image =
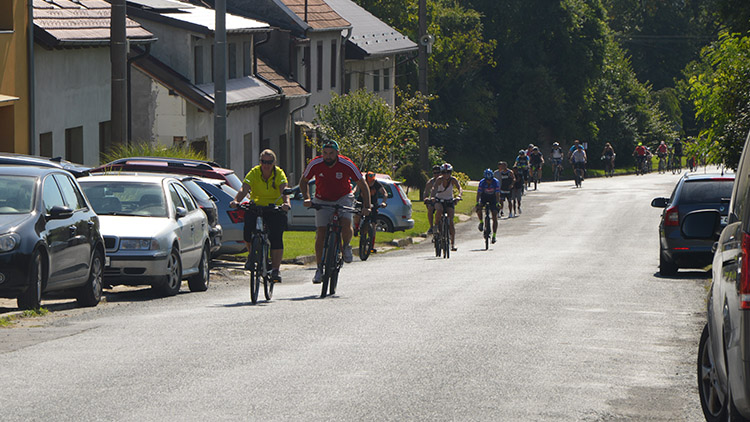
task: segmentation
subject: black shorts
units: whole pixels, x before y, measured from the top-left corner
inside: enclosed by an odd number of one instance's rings
[[[267,227],[271,250],[283,249],[283,233],[286,229],[287,223],[287,218],[286,213],[280,212],[265,212],[263,216],[265,226]],[[257,214],[252,214],[246,211],[245,215],[245,219],[243,237],[246,242],[250,242],[252,239],[252,234],[255,230],[256,226],[256,220]]]
[[[575,162],[573,163],[574,169],[585,169],[585,162]]]
[[[492,211],[497,211],[500,209],[499,208],[496,196],[494,194],[492,195],[482,195],[480,198],[480,207],[486,206]]]

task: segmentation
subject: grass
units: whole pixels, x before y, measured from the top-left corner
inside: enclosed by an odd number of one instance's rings
[[[40,317],[48,314],[50,312],[45,308],[41,307],[41,308],[30,310],[25,310],[20,314],[10,316],[0,317],[0,327],[5,328],[12,326],[18,319],[23,318],[27,318]]]

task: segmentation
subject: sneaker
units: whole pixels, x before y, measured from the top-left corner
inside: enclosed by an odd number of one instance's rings
[[[497,235],[493,234],[491,242],[492,244],[496,243],[496,236]]]
[[[281,283],[282,279],[279,269],[273,269],[271,275],[271,280],[275,283]]]
[[[343,259],[345,263],[350,263],[354,260],[353,259],[352,247],[349,245],[346,246],[345,246],[342,252],[343,256]]]
[[[519,205],[518,210],[518,214],[521,214],[522,213],[521,208]]]
[[[503,217],[504,215],[504,213],[501,209],[500,213],[500,217]]]
[[[353,232],[353,236],[356,237],[358,237],[359,233],[359,229],[357,229],[355,228]]]
[[[249,256],[244,265],[244,269],[250,271],[252,267],[252,263]]]
[[[457,248],[454,246],[452,246],[451,249],[451,251],[457,251]]]
[[[428,236],[429,235],[433,234],[433,229],[434,228],[430,227],[427,232]]]
[[[483,227],[483,223],[484,222],[480,221],[478,226],[478,230],[481,232],[483,231],[484,225]]]
[[[319,266],[316,270],[316,272],[313,278],[313,284],[317,284],[321,283],[322,279],[322,270]]]
[[[377,249],[376,248],[372,248],[370,252],[371,253],[377,253]]]
[[[514,218],[514,214],[512,211],[509,215],[509,218]]]

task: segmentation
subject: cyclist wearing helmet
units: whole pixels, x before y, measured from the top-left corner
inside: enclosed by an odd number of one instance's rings
[[[361,173],[355,164],[347,157],[339,154],[339,146],[336,141],[324,140],[322,146],[322,155],[315,158],[309,162],[299,182],[300,192],[304,200],[304,207],[311,207],[313,203],[331,205],[336,204],[351,207],[354,201],[350,181],[354,181],[362,194],[363,204],[363,216],[368,215],[370,210],[370,196],[369,187],[362,177]],[[327,207],[316,210],[316,234],[315,245],[317,269],[312,283],[320,283],[322,276],[322,256],[327,226],[335,210]],[[353,260],[352,248],[349,244],[353,235],[351,223],[351,213],[341,210],[339,214],[341,223],[341,234],[343,245],[342,253],[344,262],[349,263]],[[314,200],[310,198],[308,182],[314,178],[316,187]]]
[[[484,172],[484,178],[479,182],[476,199],[477,203],[476,208],[477,215],[479,219],[479,231],[484,231],[484,224],[482,214],[482,207],[485,206],[491,209],[493,225],[492,243],[496,243],[496,233],[498,225],[498,203],[500,200],[500,182],[495,178],[492,170],[488,168]]]
[[[524,187],[526,182],[529,178],[529,158],[524,150],[519,150],[518,156],[516,158],[514,166],[518,168],[521,176],[521,178],[524,182]]]
[[[646,161],[648,152],[645,146],[640,142],[639,142],[633,152],[633,155],[636,159],[636,175],[643,174],[644,164]]]
[[[521,199],[523,195],[524,187],[525,186],[521,170],[517,167],[513,167],[512,171],[514,175],[514,181],[511,190],[511,200],[509,206],[509,218],[512,218],[517,215],[521,213]]]
[[[498,164],[498,170],[495,171],[493,175],[500,183],[500,192],[499,199],[500,216],[502,216],[504,203],[507,199],[509,210],[511,210],[511,196],[513,185],[515,182],[515,173],[507,168],[507,162],[501,161]]]
[[[462,192],[460,184],[456,178],[452,176],[453,166],[448,163],[444,163],[441,167],[441,176],[436,179],[431,191],[431,199],[446,201],[444,202],[435,202],[435,209],[437,217],[436,224],[440,224],[442,218],[443,208],[444,204],[447,208],[446,210],[449,220],[449,227],[451,242],[451,250],[456,252],[455,241],[455,229],[453,220],[455,212],[454,207],[454,201],[461,200]],[[458,196],[454,198],[454,188],[458,190]]]
[[[529,156],[529,162],[531,169],[531,174],[535,177],[537,181],[541,181],[542,170],[542,166],[544,163],[544,159],[542,154],[538,147],[534,146]]]
[[[424,190],[423,196],[423,200],[427,209],[427,214],[429,225],[428,235],[433,233],[433,222],[435,210],[433,201],[430,198],[433,186],[438,177],[441,175],[441,165],[436,165],[432,167],[433,177],[429,179],[426,183]]]
[[[377,207],[383,208],[387,206],[385,200],[387,197],[387,192],[381,183],[376,180],[375,173],[367,171],[365,179],[369,188],[370,196],[370,203],[372,208],[371,213],[377,213]],[[358,236],[358,230],[361,217],[360,214],[355,214],[353,219],[354,221],[354,236]],[[359,186],[356,186],[353,192],[358,201],[362,202]],[[376,225],[376,220],[373,219],[373,229]],[[383,198],[381,203],[378,201],[378,197]],[[373,248],[372,252],[376,252]]]

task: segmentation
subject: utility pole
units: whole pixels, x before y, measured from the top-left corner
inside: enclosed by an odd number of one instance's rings
[[[418,74],[419,82],[419,90],[424,96],[428,96],[427,75],[427,60],[428,48],[431,44],[431,40],[427,32],[426,5],[426,0],[419,0],[418,20],[419,26]],[[429,170],[428,146],[429,144],[429,132],[428,128],[424,126],[420,126],[419,131],[419,154],[420,168],[425,171]],[[427,122],[429,117],[427,112],[423,111],[419,113],[419,120]]]
[[[228,167],[226,149],[227,138],[226,134],[227,130],[226,125],[227,114],[226,95],[227,71],[227,53],[226,30],[226,0],[215,0],[215,34],[214,87],[214,155],[213,159],[222,166]]]
[[[126,24],[126,0],[111,0],[111,19],[110,23],[111,33],[110,37],[111,83],[111,136],[113,145],[124,145],[128,142],[127,135],[127,51]]]

